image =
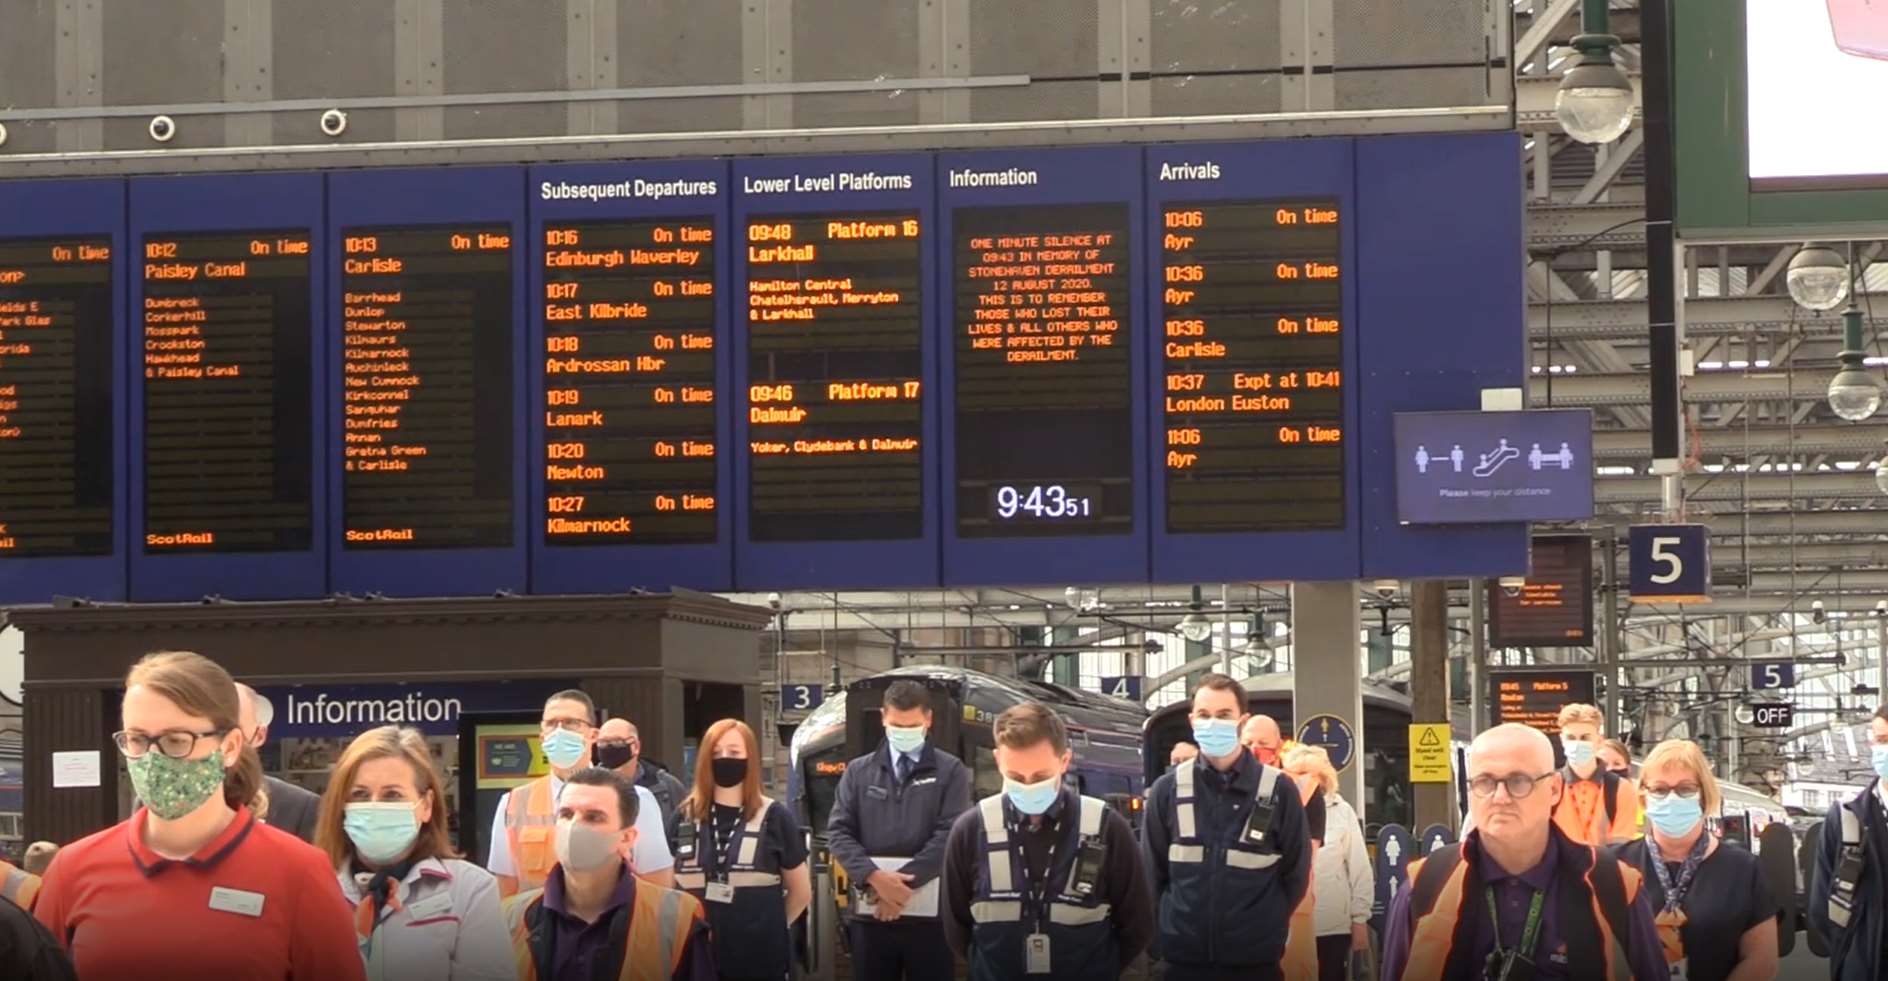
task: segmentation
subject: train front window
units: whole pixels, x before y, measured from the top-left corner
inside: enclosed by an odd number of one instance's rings
[[[972,757],[973,799],[978,800],[1001,793],[1003,789],[1003,777],[994,759],[993,748],[978,745],[974,747]]]

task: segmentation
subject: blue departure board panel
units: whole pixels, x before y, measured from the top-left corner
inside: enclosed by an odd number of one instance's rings
[[[317,174],[134,179],[130,183],[130,314],[125,329],[129,359],[130,595],[133,600],[188,600],[214,594],[238,600],[321,596],[327,582],[326,489],[323,480],[323,330],[324,180]]]
[[[1322,140],[1258,144],[1174,146],[1149,149],[1145,172],[1151,227],[1145,254],[1153,283],[1147,302],[1156,355],[1149,359],[1150,427],[1156,449],[1148,487],[1153,515],[1153,578],[1157,581],[1222,581],[1228,579],[1354,578],[1358,565],[1355,408],[1354,279],[1352,140]]]
[[[728,589],[732,582],[731,433],[723,401],[729,375],[728,304],[727,164],[713,161],[541,167],[531,170],[527,191],[531,203],[529,416],[533,420],[528,457],[533,590],[542,593],[615,592],[635,588]]]
[[[330,495],[331,589],[342,592],[399,595],[461,595],[527,588],[524,373],[526,367],[525,172],[521,167],[336,173],[329,176],[329,373],[332,411],[327,468]]]
[[[126,491],[122,385],[124,363],[117,325],[123,322],[122,274],[126,260],[124,183],[105,180],[0,183],[0,604],[49,602],[57,595],[121,601],[125,594]]]
[[[737,242],[732,281],[734,380],[736,581],[743,588],[923,586],[938,582],[936,471],[936,333],[932,325],[936,236],[933,231],[933,159],[923,155],[798,158],[735,161],[733,168],[733,232]]]
[[[944,579],[949,584],[1143,581],[1148,575],[1145,406],[1140,379],[1147,353],[1146,329],[1139,305],[1145,274],[1136,251],[1142,230],[1141,157],[1138,147],[943,155],[939,157],[940,239],[946,251],[938,316],[945,334],[940,385],[948,404],[942,415],[942,507]]]

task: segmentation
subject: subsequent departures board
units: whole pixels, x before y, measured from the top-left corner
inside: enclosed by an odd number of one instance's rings
[[[727,374],[725,162],[582,165],[535,168],[529,183],[535,243],[531,252],[533,333],[532,448],[532,583],[539,592],[587,592],[680,586],[713,590],[731,578],[730,508],[723,492],[729,470],[727,406],[721,400]]]

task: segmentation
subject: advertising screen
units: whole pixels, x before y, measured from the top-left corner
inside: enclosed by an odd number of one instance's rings
[[[1746,15],[1747,53],[1749,176],[1758,189],[1824,188],[1888,186],[1888,128],[1862,124],[1858,114],[1868,94],[1888,90],[1888,3],[1881,0],[1748,0]]]

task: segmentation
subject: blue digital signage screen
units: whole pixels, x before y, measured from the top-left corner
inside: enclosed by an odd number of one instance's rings
[[[321,478],[325,397],[319,384],[325,335],[322,326],[325,183],[318,173],[141,179],[130,181],[130,231],[133,248],[127,351],[137,352],[129,373],[131,488],[130,598],[143,601],[187,600],[213,594],[235,599],[281,599],[323,594],[327,579],[325,483]]]
[[[1129,147],[1056,151],[947,154],[939,157],[941,235],[949,248],[938,318],[948,339],[940,386],[950,404],[944,415],[943,491],[944,577],[947,584],[1143,581],[1147,575],[1146,420],[1139,375],[1146,356],[1146,324],[1138,306],[1145,276],[1135,255],[1141,226],[1140,151]]]
[[[631,588],[723,590],[732,586],[731,433],[725,398],[729,373],[728,306],[727,163],[720,161],[542,167],[531,170],[530,338],[530,509],[532,590],[542,593],[624,591]]]
[[[1396,492],[1398,520],[1405,524],[1476,524],[1589,519],[1594,511],[1591,411],[1584,408],[1502,412],[1402,412],[1395,415]]]
[[[124,364],[119,332],[124,313],[122,276],[125,260],[124,184],[118,180],[0,183],[0,604],[50,602],[56,594],[115,601],[125,597],[126,481],[123,474],[125,435],[121,420]]]
[[[737,242],[730,289],[733,309],[736,579],[742,589],[928,586],[938,582],[936,478],[936,348],[930,300],[937,237],[933,227],[933,159],[927,155],[742,160],[733,163],[733,234]]]

